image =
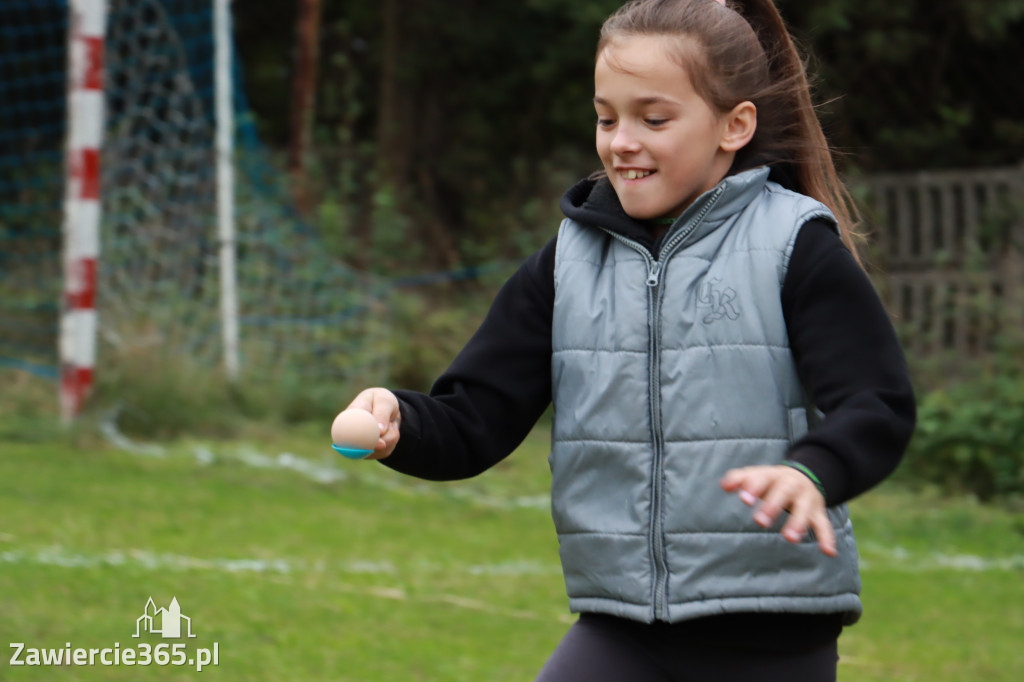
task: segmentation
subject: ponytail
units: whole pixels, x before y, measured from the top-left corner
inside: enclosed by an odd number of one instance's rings
[[[730,174],[769,164],[783,165],[791,170],[796,190],[826,204],[837,218],[841,239],[860,264],[857,250],[859,210],[837,172],[834,160],[815,110],[803,62],[779,12],[771,0],[643,0],[631,0],[605,21],[598,45],[598,56],[616,36],[657,35],[682,38],[674,55],[687,72],[696,91],[718,112],[729,112],[742,101],[752,101],[757,108],[758,123],[753,139],[737,152]],[[695,42],[702,49],[692,49]]]
[[[778,115],[793,117],[793,146],[784,160],[794,171],[797,190],[826,204],[837,218],[841,238],[859,264],[858,243],[862,238],[858,231],[861,218],[859,210],[848,189],[839,177],[830,148],[816,113],[806,72],[805,64],[781,16],[772,0],[729,0],[727,5],[742,15],[754,30],[768,60],[769,79],[780,86]],[[758,107],[759,125],[763,114]]]

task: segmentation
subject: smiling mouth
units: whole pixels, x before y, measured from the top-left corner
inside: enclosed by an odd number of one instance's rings
[[[647,177],[656,171],[650,170],[645,170],[629,169],[619,171],[620,174],[624,179],[631,180],[639,179]]]

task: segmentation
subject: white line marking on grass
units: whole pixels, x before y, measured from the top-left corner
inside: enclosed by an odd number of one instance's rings
[[[51,565],[72,568],[137,565],[149,569],[199,570],[235,573],[316,573],[335,572],[347,574],[392,575],[403,573],[462,573],[475,576],[504,576],[561,575],[559,565],[526,560],[513,561],[490,564],[464,565],[425,561],[398,568],[391,561],[354,558],[335,562],[311,561],[295,558],[203,558],[138,549],[116,549],[96,554],[76,552],[59,546],[49,546],[31,550],[11,550],[0,552],[0,563]]]
[[[208,466],[212,464],[216,461],[216,455],[207,447],[200,445],[194,447],[194,454],[197,464],[204,466]]]
[[[969,554],[954,555],[943,553],[913,553],[902,547],[885,547],[866,542],[861,549],[862,556],[860,565],[863,570],[882,569],[915,572],[946,570],[965,572],[1024,571],[1024,555],[1013,555],[1001,557],[987,557]]]
[[[286,469],[299,473],[316,482],[326,484],[347,479],[347,475],[342,471],[331,466],[318,465],[310,461],[287,452],[281,453],[275,457],[266,456],[250,448],[245,448],[236,455],[236,459],[254,468]]]
[[[330,565],[320,561],[313,563],[297,559],[233,559],[217,558],[209,559],[139,550],[114,550],[94,555],[72,552],[57,545],[32,551],[14,550],[0,552],[0,563],[19,564],[36,564],[68,568],[115,567],[133,565],[152,570],[166,569],[218,571],[229,573],[285,574],[302,573],[323,573],[329,570],[352,574],[396,574],[396,568],[388,562],[361,560],[352,560]],[[331,589],[366,596],[415,603],[435,603],[507,617],[545,622],[556,621],[566,623],[574,622],[568,614],[544,615],[522,610],[509,609],[462,596],[442,593],[432,595],[412,596],[402,587],[348,585],[331,581]],[[475,573],[474,569],[482,567],[470,567],[469,573]],[[434,564],[435,569],[450,571]],[[496,567],[512,567],[515,563]],[[420,570],[432,564],[422,564]]]
[[[884,668],[884,664],[878,661],[870,660],[865,658],[855,657],[844,653],[843,655],[839,657],[838,664],[841,666],[851,666],[867,668]]]
[[[520,619],[531,620],[548,620],[535,613],[527,611],[498,608],[493,605],[478,600],[466,598],[454,595],[441,594],[434,598],[427,598],[422,601],[434,601],[455,606],[461,608],[473,610]],[[574,619],[565,614],[559,614],[558,621],[566,623],[572,623]]]
[[[32,551],[14,550],[0,552],[0,563],[11,563],[15,564],[30,563],[71,568],[85,568],[103,566],[116,566],[137,565],[148,569],[215,570],[232,573],[246,572],[269,573],[291,573],[294,569],[294,563],[280,559],[205,559],[179,555],[154,553],[144,550],[113,550],[97,555],[88,555],[69,551],[56,545]]]
[[[548,511],[550,507],[549,495],[524,496],[508,499],[478,493],[470,489],[424,483],[393,473],[389,475],[380,475],[373,472],[370,465],[351,475],[329,463],[318,464],[303,457],[286,452],[273,457],[261,453],[251,447],[246,447],[234,453],[215,453],[206,446],[195,446],[194,451],[196,461],[206,465],[211,464],[219,458],[237,461],[254,468],[291,470],[319,483],[330,484],[338,481],[349,480],[403,494],[455,499],[486,508],[505,510],[528,509]]]
[[[561,568],[557,565],[524,560],[520,561],[503,562],[495,564],[471,565],[464,569],[471,575],[496,576],[550,575],[554,574],[561,575]]]
[[[550,497],[547,495],[525,496],[508,499],[485,495],[464,488],[446,488],[444,494],[448,495],[457,499],[463,499],[482,506],[505,510],[510,509],[530,509],[548,511],[550,507]]]
[[[502,510],[527,509],[545,511],[550,510],[550,498],[547,494],[506,498],[480,493],[467,488],[433,485],[418,482],[410,484],[408,478],[396,475],[381,476],[368,471],[368,467],[353,475],[351,479],[388,490],[409,494],[457,499],[483,507]],[[349,473],[338,468],[330,463],[317,463],[306,458],[287,452],[272,456],[264,454],[251,447],[245,447],[234,453],[215,452],[209,445],[193,445],[192,452],[195,462],[201,466],[213,465],[219,458],[240,462],[253,468],[271,470],[276,469],[292,471],[318,483],[327,484],[350,479]],[[166,456],[168,450],[155,444],[141,444],[131,440],[118,430],[115,413],[101,424],[101,434],[116,448],[136,454],[160,457]]]
[[[117,448],[137,454],[155,457],[162,457],[166,454],[164,448],[154,444],[140,444],[130,439],[121,432],[116,422],[122,408],[116,408],[100,423],[100,433]]]
[[[389,588],[383,587],[369,588],[344,584],[332,583],[331,589],[337,590],[362,596],[372,596],[389,600],[422,603],[443,604],[463,609],[481,612],[491,615],[541,622],[549,622],[554,621],[565,624],[575,623],[575,618],[569,614],[563,613],[545,615],[523,610],[508,609],[485,602],[456,595],[444,594],[414,597],[409,595],[406,591],[399,588]]]

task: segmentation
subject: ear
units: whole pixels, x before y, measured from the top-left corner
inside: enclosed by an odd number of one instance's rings
[[[720,150],[727,152],[736,152],[748,144],[754,135],[757,125],[757,112],[756,107],[751,101],[745,101],[736,105],[724,118],[724,125],[720,142]]]

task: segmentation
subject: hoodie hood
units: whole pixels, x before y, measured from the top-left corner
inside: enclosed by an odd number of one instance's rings
[[[633,219],[623,209],[615,191],[607,177],[581,179],[564,194],[560,202],[560,208],[567,217],[582,224],[597,225],[611,230],[635,241],[653,251],[655,240],[653,232],[654,225],[650,222]]]

